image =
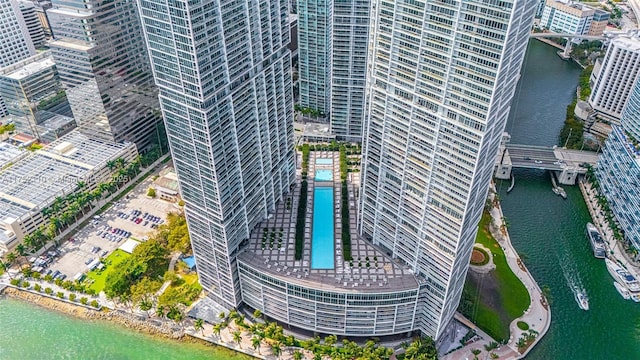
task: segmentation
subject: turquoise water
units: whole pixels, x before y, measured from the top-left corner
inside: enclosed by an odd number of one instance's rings
[[[227,350],[199,344],[182,343],[161,339],[138,333],[104,321],[91,321],[74,318],[27,303],[7,298],[0,300],[0,359],[4,360],[95,359],[124,360],[164,360],[201,360],[250,359]]]
[[[316,160],[316,164],[319,165],[332,165],[333,163],[333,159],[327,158],[317,158]]]
[[[314,190],[314,202],[311,253],[311,269],[334,269],[334,221],[333,198],[334,191],[333,187],[316,187]]]
[[[332,170],[324,169],[317,169],[315,172],[315,181],[332,181],[333,179],[333,172]]]

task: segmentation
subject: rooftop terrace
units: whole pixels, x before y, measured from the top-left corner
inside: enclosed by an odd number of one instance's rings
[[[338,152],[311,152],[309,161],[308,196],[304,250],[302,260],[296,261],[294,257],[295,251],[295,228],[300,186],[297,186],[288,198],[278,204],[275,212],[252,232],[248,247],[237,257],[243,262],[249,264],[254,268],[289,282],[312,288],[330,290],[377,293],[407,289],[415,289],[418,285],[415,277],[407,267],[401,266],[363,239],[357,236],[356,221],[356,199],[351,189],[349,194],[350,222],[352,240],[351,249],[353,261],[344,261],[342,253],[340,210],[341,199],[340,192],[340,165]],[[310,265],[314,190],[316,183],[314,176],[316,168],[333,169],[333,182],[322,181],[321,186],[334,186],[334,247],[335,265],[334,269],[312,269]],[[263,248],[262,237],[266,227],[269,239],[274,232],[276,240],[273,248],[269,243]],[[333,158],[333,165],[316,165],[316,158]],[[282,228],[282,246],[277,246],[280,234]]]

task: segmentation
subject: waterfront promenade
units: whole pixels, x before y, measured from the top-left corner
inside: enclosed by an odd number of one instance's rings
[[[510,325],[510,340],[498,350],[493,351],[502,359],[523,359],[531,349],[535,346],[548,330],[551,322],[551,312],[539,286],[519,257],[511,242],[508,232],[499,230],[504,217],[501,207],[498,202],[496,206],[491,208],[490,213],[492,220],[491,233],[501,246],[504,252],[509,266],[513,272],[522,282],[528,290],[531,300],[530,306],[521,317],[514,319]],[[442,357],[443,360],[460,360],[473,358],[472,349],[482,349],[480,359],[489,359],[489,354],[483,347],[494,340],[476,327],[472,327],[476,330],[481,339]],[[518,350],[517,342],[527,331],[520,330],[517,326],[518,321],[525,321],[531,329],[535,330],[538,334],[533,342],[521,354]],[[494,201],[495,195],[495,186],[492,182],[488,200]],[[472,323],[463,318],[459,313],[455,315],[466,324]]]

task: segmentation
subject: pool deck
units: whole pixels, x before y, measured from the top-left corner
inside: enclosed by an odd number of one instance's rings
[[[269,218],[258,225],[251,234],[249,245],[238,256],[239,260],[286,281],[320,289],[352,290],[356,292],[385,292],[406,289],[415,289],[418,285],[415,277],[408,268],[397,263],[357,235],[356,216],[356,198],[353,187],[349,187],[350,226],[353,267],[343,260],[341,235],[342,231],[341,212],[341,189],[339,152],[319,151],[310,153],[308,173],[308,196],[306,217],[305,238],[302,261],[295,261],[295,227],[301,180],[299,168],[296,188],[287,197],[291,199],[290,209],[286,208],[287,198],[280,201]],[[316,186],[334,186],[334,233],[335,245],[334,249],[335,269],[311,269],[310,264],[313,212],[314,190]],[[279,236],[279,228],[283,229],[283,244],[281,248],[277,247],[277,240],[272,250],[268,241],[265,249],[262,248],[263,228],[268,228],[269,235],[275,227],[276,240]],[[333,181],[316,182],[313,176],[316,169],[333,169]],[[333,165],[316,164],[315,158],[333,158]],[[366,267],[366,257],[369,257],[370,267]],[[358,267],[358,259],[361,259],[362,266]],[[374,256],[378,259],[377,263],[373,260]]]

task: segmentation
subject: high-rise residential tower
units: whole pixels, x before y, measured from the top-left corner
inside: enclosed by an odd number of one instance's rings
[[[156,88],[154,84],[136,7],[135,0],[100,1],[96,0],[53,0],[51,9],[46,10],[55,39],[49,44],[61,79],[65,87],[69,103],[81,131],[104,140],[118,142],[125,141],[134,142],[142,152],[164,136]]]
[[[620,119],[622,112],[632,91],[640,70],[640,37],[637,32],[632,32],[627,36],[619,36],[612,40],[608,48],[605,56],[601,63],[596,64],[592,76],[594,83],[592,91],[589,98],[589,103],[596,112],[599,117],[618,123]]]
[[[362,235],[425,278],[426,284],[421,286],[415,328],[437,338],[453,316],[459,302],[478,225],[484,206],[497,152],[519,76],[537,0],[525,0],[424,2],[373,0],[369,56],[368,99],[363,149],[363,173],[360,202],[359,227]]]
[[[222,2],[211,0],[192,1],[180,0],[161,2],[138,0],[146,40],[168,134],[169,142],[179,181],[201,284],[210,298],[227,307],[237,307],[242,301],[236,256],[256,225],[263,220],[288,191],[294,179],[295,165],[293,147],[293,101],[290,51],[287,47],[289,41],[288,0],[253,2],[234,0]]]
[[[298,17],[298,54],[299,64],[300,106],[315,111],[316,118],[320,119],[329,114],[331,98],[332,48],[333,5],[335,0],[312,0],[297,3]]]
[[[330,117],[331,131],[338,139],[356,142],[361,142],[365,107],[365,96],[366,70],[369,23],[369,8],[371,4],[369,0],[333,0],[333,33],[332,38],[333,46],[331,76],[331,96]]]
[[[612,130],[608,137],[596,169],[596,175],[600,183],[600,187],[610,206],[626,239],[632,243],[635,248],[640,248],[640,122],[640,81],[636,81],[620,118],[621,125],[612,125]]]

